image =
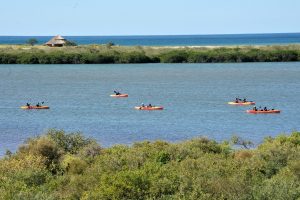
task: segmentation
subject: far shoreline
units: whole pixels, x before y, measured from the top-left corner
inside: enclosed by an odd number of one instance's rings
[[[231,63],[254,62],[291,62],[300,61],[300,44],[278,45],[243,45],[221,46],[211,46],[213,45],[204,46],[121,46],[115,45],[112,43],[100,45],[86,45],[55,47],[50,47],[42,45],[37,45],[33,46],[27,45],[0,45],[0,64],[122,64],[145,63]]]

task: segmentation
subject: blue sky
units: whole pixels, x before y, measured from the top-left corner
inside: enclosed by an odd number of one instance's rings
[[[0,35],[54,35],[58,34],[67,35],[165,35],[188,34],[217,34],[252,33],[275,33],[300,32],[300,0],[105,0],[11,0],[0,0]]]

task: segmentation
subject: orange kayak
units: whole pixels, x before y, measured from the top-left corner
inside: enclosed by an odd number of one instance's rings
[[[276,113],[280,113],[280,110],[270,110],[266,111],[256,110],[258,111],[252,110],[248,110],[245,112],[253,114],[269,114]]]
[[[144,106],[136,106],[135,109],[138,110],[163,110],[163,107],[159,106],[151,106],[153,107],[146,106],[142,107]]]
[[[130,95],[126,94],[122,94],[116,95],[117,94],[113,94],[109,96],[116,98],[128,97]]]
[[[255,102],[237,102],[239,103],[233,102],[228,102],[229,105],[238,105],[242,106],[255,105]]]
[[[48,109],[51,107],[47,106],[21,106],[21,109]]]

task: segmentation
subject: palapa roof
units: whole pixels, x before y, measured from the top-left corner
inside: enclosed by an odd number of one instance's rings
[[[49,44],[52,45],[63,45],[67,42],[66,41],[62,36],[58,35],[54,37],[46,43],[44,44],[49,45]]]

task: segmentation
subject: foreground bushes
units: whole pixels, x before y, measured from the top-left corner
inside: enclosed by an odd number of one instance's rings
[[[67,134],[62,131],[50,130],[46,135],[30,139],[14,154],[8,155],[0,161],[0,199],[296,199],[300,197],[300,133],[296,132],[288,136],[279,136],[275,138],[268,138],[259,146],[255,149],[232,149],[228,142],[218,143],[204,138],[200,138],[180,143],[173,144],[160,141],[135,143],[131,147],[120,145],[109,148],[103,149],[93,140],[84,138],[80,133]]]
[[[279,62],[300,61],[300,50],[296,48],[294,49],[289,49],[288,46],[279,48],[272,47],[256,48],[251,47],[237,48],[215,48],[211,49],[207,48],[197,49],[189,48],[182,50],[175,50],[170,48],[162,49],[149,49],[144,50],[142,46],[133,50],[128,47],[129,51],[124,47],[118,47],[103,49],[98,49],[91,46],[79,47],[77,49],[65,47],[63,50],[59,49],[40,49],[22,50],[18,49],[5,51],[0,49],[0,64],[96,64],[119,63],[155,63],[159,62],[166,63],[210,63],[233,62]]]

